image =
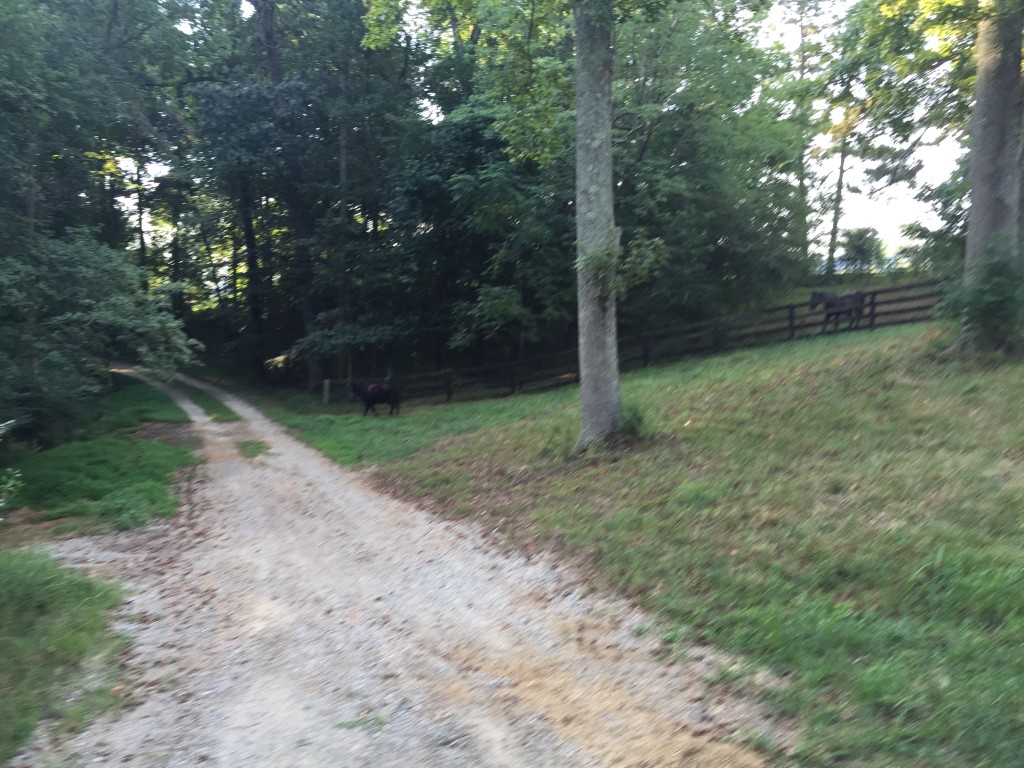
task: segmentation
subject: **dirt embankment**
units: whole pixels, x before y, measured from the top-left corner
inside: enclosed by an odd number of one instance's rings
[[[61,739],[44,731],[11,768],[54,766],[279,766],[283,768],[519,766],[523,768],[593,766],[744,768],[764,765],[761,757],[731,743],[759,733],[785,744],[792,736],[751,701],[710,689],[706,681],[724,662],[709,649],[693,648],[684,662],[666,664],[654,660],[655,640],[640,632],[650,620],[626,603],[587,595],[558,567],[494,552],[469,525],[444,522],[369,490],[356,477],[295,440],[240,399],[224,396],[243,421],[217,424],[179,395],[203,441],[204,463],[186,484],[184,509],[171,523],[143,531],[71,540],[52,545],[58,557],[125,584],[131,592],[121,614],[121,627],[131,639],[125,682],[132,707],[106,715],[81,734]],[[238,456],[237,441],[263,440],[271,451],[251,460]]]

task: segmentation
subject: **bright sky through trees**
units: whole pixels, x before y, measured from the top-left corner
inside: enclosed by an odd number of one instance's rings
[[[849,194],[845,200],[841,225],[842,229],[872,227],[877,230],[885,243],[887,256],[892,256],[899,247],[909,242],[900,232],[902,226],[919,221],[934,226],[938,226],[938,220],[928,206],[914,198],[915,192],[904,183],[878,190],[873,194],[867,194],[874,184],[865,177],[862,164],[856,163],[850,171],[851,184],[864,191],[854,194]],[[949,178],[957,163],[961,150],[957,142],[947,139],[936,145],[922,148],[917,153],[924,166],[918,176],[919,184],[936,185]]]
[[[937,218],[927,205],[915,199],[916,190],[904,183],[887,186],[870,180],[866,175],[864,162],[854,157],[848,163],[846,174],[848,189],[844,196],[840,230],[870,227],[878,231],[885,245],[886,256],[893,256],[900,247],[911,242],[901,232],[903,226],[919,221],[930,226],[938,226]],[[922,146],[915,155],[924,164],[917,178],[918,185],[937,185],[949,178],[963,150],[955,140],[937,138],[937,144]],[[796,24],[786,20],[784,6],[776,4],[769,13],[762,30],[761,44],[768,46],[779,44],[788,51],[795,51],[799,45],[799,30]],[[834,186],[839,158],[831,156],[819,162],[817,172],[826,176],[825,188]],[[850,0],[838,0],[831,4],[832,19],[837,28],[855,3]],[[820,243],[827,239],[828,220],[826,216],[813,235]],[[823,135],[818,143],[823,147],[829,143]]]

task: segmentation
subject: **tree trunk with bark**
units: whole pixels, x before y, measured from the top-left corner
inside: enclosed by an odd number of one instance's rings
[[[299,161],[289,157],[286,161],[287,176],[281,180],[282,197],[292,219],[296,240],[296,272],[299,288],[299,303],[304,335],[308,335],[313,331],[316,315],[314,296],[314,264],[310,246],[315,234],[314,214],[302,191],[303,176]],[[271,82],[276,86],[281,85],[285,79],[276,31],[274,15],[277,4],[271,0],[256,0],[253,4],[260,23],[261,40],[264,48]],[[306,355],[307,389],[312,392],[319,391],[324,377],[322,357],[317,353],[309,351]]]
[[[615,225],[613,201],[612,141],[613,0],[576,0],[574,7],[576,26],[576,186],[578,328],[582,415],[580,443],[584,446],[601,442],[619,430],[621,420],[616,315],[616,278],[620,249],[620,234]]]
[[[848,145],[849,139],[848,134],[844,134],[841,139],[840,148],[840,162],[837,181],[833,201],[832,222],[826,264],[826,275],[830,278],[835,277],[836,267],[836,254],[838,247],[838,239],[839,227],[842,211],[845,173],[848,156]]]
[[[967,285],[974,283],[982,265],[995,256],[1005,256],[1014,260],[1019,259],[1021,181],[1020,170],[1021,88],[1021,44],[1024,27],[1024,8],[1019,0],[983,0],[980,11],[985,15],[979,25],[976,53],[978,72],[971,132],[970,180],[971,200],[968,225],[964,280]]]
[[[255,230],[253,204],[248,178],[244,171],[238,176],[239,186],[238,211],[242,228],[246,259],[246,270],[247,286],[246,295],[250,320],[250,331],[252,338],[251,372],[254,379],[259,382],[264,378],[266,370],[260,352],[264,338],[263,303],[264,289],[262,281],[258,246]]]

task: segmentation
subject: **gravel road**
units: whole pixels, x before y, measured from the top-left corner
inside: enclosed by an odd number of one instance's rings
[[[768,718],[756,702],[709,688],[706,680],[728,661],[708,648],[692,647],[682,662],[656,662],[649,618],[625,602],[593,596],[571,571],[554,564],[497,552],[471,524],[446,522],[372,491],[354,474],[297,441],[247,403],[212,388],[243,420],[217,424],[181,394],[175,393],[202,440],[202,463],[182,485],[183,508],[171,523],[138,531],[68,540],[51,545],[54,556],[125,585],[129,591],[118,625],[130,640],[124,681],[129,707],[105,715],[83,732],[63,737],[42,728],[32,745],[9,765],[13,768],[92,766],[268,768],[584,767],[589,766],[724,768],[763,766],[764,759],[734,744],[758,733],[786,746],[791,731]],[[262,440],[271,451],[249,460],[238,455],[237,443]]]

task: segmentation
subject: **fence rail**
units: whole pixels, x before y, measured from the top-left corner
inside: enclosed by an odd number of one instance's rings
[[[800,339],[816,335],[866,330],[932,320],[945,281],[932,280],[862,292],[865,298],[863,314],[855,324],[840,319],[837,327],[831,323],[826,327],[825,309],[811,310],[808,303],[784,305],[620,337],[619,342],[620,367],[630,369],[691,355]],[[404,399],[442,397],[447,402],[459,396],[476,397],[543,389],[579,381],[577,351],[573,349],[512,362],[399,376],[395,379]],[[324,380],[323,401],[326,405],[340,389],[347,395],[351,382],[344,379]]]

